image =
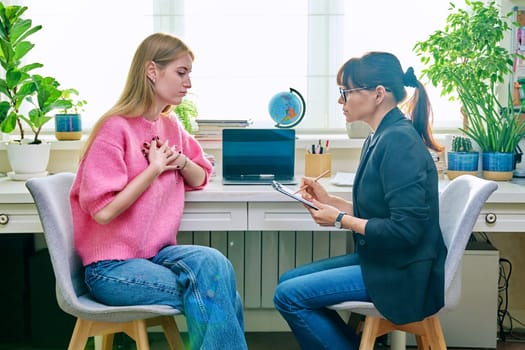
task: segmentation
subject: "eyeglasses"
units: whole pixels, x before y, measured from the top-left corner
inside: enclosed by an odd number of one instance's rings
[[[339,90],[341,97],[346,104],[347,100],[347,96],[353,92],[363,90],[371,90],[376,88],[365,87],[361,87],[348,89],[344,89],[341,87],[339,87]],[[385,87],[385,91],[390,92],[392,91],[390,89]]]
[[[363,87],[348,89],[344,89],[341,87],[339,87],[339,90],[341,97],[346,104],[347,101],[347,95],[353,92],[368,89],[367,87]]]

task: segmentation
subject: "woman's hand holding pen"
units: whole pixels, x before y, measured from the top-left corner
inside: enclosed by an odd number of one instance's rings
[[[320,202],[325,203],[329,203],[330,197],[331,197],[324,187],[319,183],[317,178],[304,177],[302,178],[299,191],[305,199],[310,200],[314,199]]]
[[[306,206],[315,222],[322,226],[333,226],[339,211],[338,209],[327,204],[330,200],[331,196],[317,180],[316,178],[304,177],[301,181],[301,189],[302,197],[314,203],[320,210],[316,210]]]

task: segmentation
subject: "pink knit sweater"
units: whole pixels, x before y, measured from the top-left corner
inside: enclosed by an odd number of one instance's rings
[[[71,205],[74,223],[74,239],[76,248],[82,259],[84,265],[101,260],[114,259],[149,258],[155,255],[162,247],[176,243],[176,237],[183,212],[186,190],[202,189],[206,185],[212,170],[212,165],[204,157],[202,149],[198,142],[182,128],[176,117],[161,117],[153,123],[141,117],[125,118],[118,115],[110,118],[104,123],[86,156],[80,164],[70,195]],[[191,188],[185,185],[183,178],[178,171],[168,171],[159,176],[152,184],[128,209],[106,225],[99,224],[91,217],[116,197],[114,196],[149,165],[142,153],[143,144],[152,140],[156,135],[161,141],[169,140],[169,146],[174,145],[193,161],[203,167],[207,174],[205,183],[201,187]]]

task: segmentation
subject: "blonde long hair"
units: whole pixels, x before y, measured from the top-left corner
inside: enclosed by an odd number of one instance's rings
[[[156,94],[153,83],[147,77],[147,67],[153,61],[161,70],[168,64],[184,55],[189,54],[193,61],[194,55],[187,45],[180,39],[170,34],[162,33],[154,33],[143,40],[135,52],[128,74],[125,86],[120,96],[115,105],[102,115],[95,124],[80,154],[80,160],[84,157],[102,125],[108,117],[118,115],[129,117],[134,117],[141,116],[152,108],[154,104],[154,99]],[[166,114],[172,110],[173,106],[168,105],[162,110]]]

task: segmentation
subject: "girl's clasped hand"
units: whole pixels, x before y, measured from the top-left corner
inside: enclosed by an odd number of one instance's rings
[[[181,170],[186,162],[186,156],[182,154],[182,151],[177,151],[176,146],[169,146],[168,140],[164,141],[160,141],[159,136],[154,137],[150,143],[144,141],[142,152],[149,164],[156,164],[164,170],[162,171],[171,170]],[[157,147],[150,147],[154,145]]]

